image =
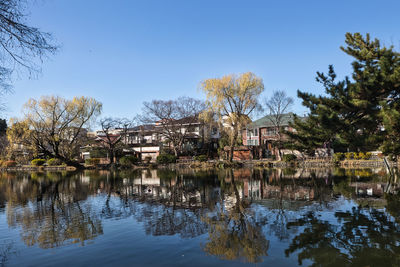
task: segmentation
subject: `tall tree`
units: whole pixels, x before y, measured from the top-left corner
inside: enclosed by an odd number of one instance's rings
[[[143,110],[141,118],[141,121],[146,124],[155,124],[160,138],[170,144],[176,156],[182,151],[182,147],[185,141],[193,130],[194,125],[198,125],[199,121],[199,115],[204,109],[204,105],[203,101],[188,97],[181,97],[175,100],[154,100],[150,102],[143,102]]]
[[[264,89],[263,80],[250,72],[249,72],[238,75],[232,74],[217,78],[208,79],[202,82],[200,87],[206,94],[207,99],[206,102],[207,108],[206,110],[207,114],[215,114],[219,123],[229,135],[230,151],[229,160],[232,161],[234,148],[239,136],[239,132],[249,121],[250,115],[261,107],[258,100]]]
[[[24,105],[24,117],[22,121],[25,123],[30,131],[29,137],[25,141],[29,146],[34,148],[37,152],[47,156],[54,157],[70,163],[73,157],[76,156],[86,137],[86,128],[90,126],[101,112],[102,104],[92,98],[82,97],[76,97],[71,100],[66,99],[56,96],[45,96],[38,100],[31,99]]]
[[[283,126],[285,117],[290,110],[293,103],[293,98],[287,96],[285,92],[279,90],[273,92],[273,95],[269,99],[265,99],[265,105],[269,116],[268,117],[276,132],[276,140],[274,141],[274,145],[278,150],[279,161],[281,159],[281,150],[283,147],[283,133],[284,131]]]
[[[298,91],[298,95],[303,101],[303,105],[310,109],[307,121],[295,120],[292,126],[298,131],[290,134],[298,147],[311,151],[316,148],[332,144],[337,149],[348,149],[353,151],[377,149],[380,145],[386,134],[382,129],[382,119],[381,112],[382,106],[386,104],[390,108],[398,103],[400,96],[400,54],[394,51],[392,47],[387,48],[381,46],[379,40],[371,40],[369,33],[365,37],[358,33],[352,34],[346,33],[346,47],[341,47],[342,51],[354,58],[352,65],[353,69],[351,78],[347,77],[340,81],[336,80],[336,74],[330,65],[328,75],[317,72],[317,81],[321,83],[325,89],[326,96],[318,96]]]

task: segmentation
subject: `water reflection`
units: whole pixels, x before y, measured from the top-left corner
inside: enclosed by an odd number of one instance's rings
[[[14,248],[14,243],[11,241],[6,241],[2,243],[4,244],[0,244],[0,266],[6,266],[7,263],[11,256],[16,254],[17,253]]]
[[[119,220],[131,217],[142,225],[145,234],[155,236],[178,236],[184,239],[205,236],[204,241],[200,245],[206,254],[225,260],[239,260],[253,263],[268,260],[268,251],[280,242],[286,245],[281,258],[296,256],[299,264],[311,262],[317,266],[363,266],[400,265],[400,210],[400,198],[397,176],[387,177],[383,170],[305,169],[243,169],[198,171],[188,170],[139,170],[114,173],[106,171],[88,171],[76,173],[0,173],[0,214],[6,214],[8,226],[19,229],[22,241],[28,246],[47,248],[61,247],[76,243],[82,246],[104,234],[103,225],[106,220]]]
[[[265,219],[255,216],[254,212],[250,207],[250,201],[242,196],[239,191],[241,185],[236,181],[234,171],[232,170],[227,170],[223,179],[221,179],[221,200],[216,207],[203,217],[203,221],[207,223],[209,236],[208,240],[203,249],[209,254],[218,256],[222,259],[231,260],[241,258],[251,262],[260,262],[262,256],[267,256],[269,242],[262,231],[262,226],[265,225]]]
[[[42,248],[51,248],[70,243],[79,243],[84,246],[86,240],[91,240],[103,233],[101,221],[98,215],[93,211],[90,203],[83,202],[79,201],[87,198],[87,192],[78,179],[70,179],[62,180],[62,174],[49,173],[46,177],[38,177],[38,174],[34,173],[24,177],[20,180],[14,179],[8,179],[8,183],[0,185],[4,188],[5,197],[8,201],[6,209],[7,219],[9,226],[14,227],[21,227],[21,236],[26,245],[30,246],[37,245]]]
[[[300,266],[305,259],[311,260],[315,266],[400,266],[400,226],[386,213],[373,209],[366,209],[358,207],[345,212],[336,212],[334,215],[336,220],[324,220],[311,211],[301,218],[287,224],[287,228],[302,228],[301,233],[292,238],[289,248],[285,252],[286,256],[299,250],[298,261]]]

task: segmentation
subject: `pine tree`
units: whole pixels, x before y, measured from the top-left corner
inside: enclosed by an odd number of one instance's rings
[[[347,77],[340,81],[336,81],[336,73],[331,65],[327,75],[318,72],[316,80],[324,86],[326,96],[318,96],[298,91],[298,95],[303,101],[303,105],[309,109],[309,117],[304,121],[297,119],[291,124],[298,132],[289,133],[296,147],[310,152],[317,148],[323,147],[328,144],[333,146],[336,150],[348,149],[352,151],[378,149],[387,137],[387,131],[382,131],[383,121],[382,104],[387,105],[388,111],[400,101],[400,54],[394,51],[392,47],[381,47],[379,40],[371,40],[368,33],[365,38],[359,33],[351,34],[347,32],[345,41],[347,46],[340,49],[355,59],[352,63],[353,70],[351,78]]]
[[[381,147],[383,153],[391,156],[395,157],[400,155],[400,103],[396,103],[394,106],[390,107],[385,103],[381,103],[383,107],[381,113],[383,121],[383,126],[382,130],[383,130],[385,134],[385,138],[383,140]]]

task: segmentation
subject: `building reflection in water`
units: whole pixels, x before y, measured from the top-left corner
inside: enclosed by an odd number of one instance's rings
[[[376,239],[373,244],[366,246],[372,249],[372,245],[383,245],[383,240],[392,236],[395,240],[382,250],[390,256],[397,252],[400,238],[396,233],[400,216],[397,206],[399,202],[397,176],[389,179],[381,170],[305,169],[243,169],[201,171],[185,170],[143,170],[114,172],[104,171],[86,171],[72,174],[66,173],[2,173],[0,179],[0,212],[6,212],[9,227],[19,227],[22,239],[26,245],[50,248],[76,243],[83,245],[103,234],[103,221],[107,219],[120,219],[131,217],[142,223],[147,234],[156,236],[169,235],[178,235],[182,238],[191,238],[205,234],[209,237],[202,247],[207,254],[228,260],[240,259],[250,262],[259,262],[268,255],[268,250],[273,245],[268,239],[268,235],[274,235],[280,240],[288,240],[290,245],[285,254],[299,253],[299,263],[306,259],[321,263],[328,259],[317,259],[316,252],[321,253],[325,246],[328,256],[347,248],[348,252],[337,260],[344,262],[355,256],[353,249],[360,249],[372,233],[381,234],[383,239]],[[332,211],[341,199],[350,199],[359,206],[355,210],[334,213],[336,221],[326,221],[316,215],[322,209]],[[360,225],[375,228],[374,232],[350,235],[345,231],[356,231]],[[376,228],[376,222],[381,222],[384,227]],[[367,249],[359,250],[366,255]]]

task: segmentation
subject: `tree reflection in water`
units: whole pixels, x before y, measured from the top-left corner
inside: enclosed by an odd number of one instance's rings
[[[74,174],[60,173],[18,173],[0,174],[0,213],[6,213],[9,226],[20,227],[22,240],[29,246],[35,245],[46,249],[77,243],[83,246],[103,233],[103,221],[110,219],[117,220],[131,218],[141,223],[146,234],[156,236],[167,236],[176,235],[182,238],[192,238],[205,235],[206,240],[201,246],[206,253],[226,260],[239,260],[254,263],[268,259],[267,254],[274,245],[269,240],[283,244],[290,244],[285,251],[286,256],[296,256],[299,264],[310,261],[313,265],[340,266],[389,265],[400,266],[400,221],[398,185],[397,180],[386,180],[380,176],[375,177],[372,171],[347,171],[339,170],[333,173],[328,170],[260,170],[244,169],[196,172],[191,170],[139,170],[132,172],[87,171]],[[339,207],[343,199],[351,199],[352,210],[346,205],[343,212]],[[133,223],[128,219],[123,223]],[[327,213],[332,215],[325,218]]]
[[[14,243],[11,241],[7,241],[0,245],[0,267],[5,266],[6,266],[9,260],[11,255],[16,254],[16,250],[14,248]]]
[[[267,256],[267,252],[269,247],[269,242],[266,238],[262,230],[262,224],[258,221],[251,210],[249,201],[240,197],[237,183],[234,178],[233,171],[228,169],[228,178],[230,181],[227,187],[225,184],[225,179],[221,180],[224,189],[221,193],[221,201],[214,211],[203,217],[203,221],[207,222],[209,235],[208,242],[204,245],[204,249],[208,254],[215,255],[222,259],[229,260],[241,259],[253,263],[262,261],[262,256]]]
[[[297,227],[303,229],[301,233],[293,238],[289,247],[285,252],[286,257],[299,250],[298,261],[300,265],[305,259],[313,261],[312,266],[400,266],[400,225],[394,221],[390,215],[382,211],[370,208],[357,207],[349,211],[335,213],[336,222],[321,219],[315,212],[309,212],[301,218],[293,222],[288,223],[287,228],[293,228]]]
[[[48,176],[43,180],[38,183],[35,177],[30,181],[33,186],[27,188],[30,193],[25,195],[30,197],[30,202],[22,206],[20,200],[14,197],[13,201],[9,201],[6,209],[8,224],[13,227],[18,226],[22,228],[21,235],[24,242],[29,246],[37,245],[42,248],[51,248],[56,247],[70,243],[79,243],[84,246],[86,240],[91,240],[103,233],[101,221],[97,214],[93,212],[90,203],[86,202],[81,204],[79,200],[79,194],[80,190],[75,191],[77,184],[68,179],[62,181],[62,177],[53,174],[53,176]],[[14,192],[16,188],[12,185],[9,191]],[[22,202],[27,201],[23,197]],[[76,186],[72,187],[73,183]]]

